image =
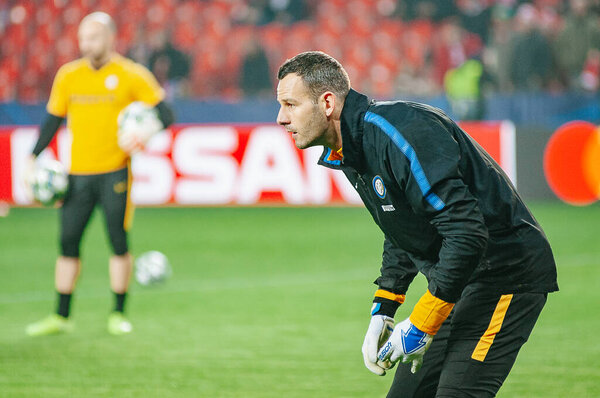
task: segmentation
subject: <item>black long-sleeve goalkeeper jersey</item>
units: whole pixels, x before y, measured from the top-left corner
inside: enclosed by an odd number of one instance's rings
[[[473,291],[487,291],[496,293],[547,292],[558,290],[556,268],[551,248],[541,228],[497,163],[469,136],[440,110],[426,105],[404,101],[384,102],[371,101],[352,89],[345,100],[341,116],[343,159],[337,159],[326,147],[319,161],[321,165],[342,170],[358,192],[368,210],[385,235],[381,275],[376,281],[380,288],[403,295],[419,270],[427,277],[430,293],[444,301],[456,302],[461,295]]]

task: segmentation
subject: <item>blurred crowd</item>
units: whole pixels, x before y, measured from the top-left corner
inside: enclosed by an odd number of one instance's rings
[[[446,93],[460,108],[461,102],[476,103],[488,92],[542,91],[556,93],[578,90],[596,93],[600,87],[600,0],[223,0],[219,1],[183,0],[29,0],[0,2],[0,101],[38,102],[46,100],[56,71],[60,65],[78,57],[76,34],[79,21],[89,12],[100,10],[113,15],[118,25],[118,51],[149,67],[167,90],[170,99],[184,97],[236,100],[245,97],[273,97],[277,69],[283,60],[305,50],[318,49],[331,54],[345,64],[355,88],[377,98],[434,96]]]

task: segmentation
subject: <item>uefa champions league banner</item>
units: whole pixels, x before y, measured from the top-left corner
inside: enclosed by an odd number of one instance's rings
[[[361,205],[360,198],[341,172],[316,165],[323,147],[301,151],[295,148],[293,141],[284,129],[276,125],[259,125],[176,125],[151,139],[144,151],[132,156],[132,170],[133,174],[132,199],[137,205],[161,205],[165,204],[186,205],[324,205]],[[23,187],[21,177],[26,158],[30,153],[38,137],[38,127],[0,127],[0,200],[17,205],[32,205]],[[486,149],[503,168],[516,184],[515,143],[515,129],[511,122],[468,122],[461,126]],[[40,156],[56,158],[69,168],[71,134],[65,129],[61,129],[52,143]]]

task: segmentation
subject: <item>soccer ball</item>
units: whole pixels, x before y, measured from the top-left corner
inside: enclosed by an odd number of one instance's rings
[[[160,122],[156,110],[152,107],[145,103],[140,101],[136,101],[131,103],[120,112],[118,118],[118,124],[119,130],[125,132],[133,130],[148,129],[157,128],[156,124]]]
[[[163,282],[170,277],[172,270],[168,259],[163,253],[156,251],[151,251],[141,254],[135,261],[135,277],[138,283],[145,286],[157,284]]]
[[[65,169],[61,163],[55,160],[45,160],[37,163],[30,182],[34,199],[42,204],[46,206],[50,206],[58,200],[63,198],[67,192],[68,184],[68,175]]]
[[[157,111],[145,103],[137,101],[130,104],[123,109],[120,113],[117,120],[118,124],[118,144],[125,152],[129,153],[141,150],[151,137],[162,130],[163,126],[158,117]]]

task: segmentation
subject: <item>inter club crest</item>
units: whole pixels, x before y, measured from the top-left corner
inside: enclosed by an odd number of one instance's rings
[[[386,195],[386,188],[381,177],[377,175],[377,176],[374,177],[372,182],[373,188],[379,198],[384,199]]]

